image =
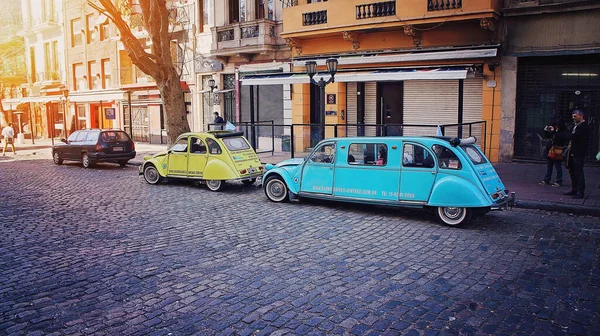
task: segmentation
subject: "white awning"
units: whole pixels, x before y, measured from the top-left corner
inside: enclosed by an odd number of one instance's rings
[[[471,59],[497,57],[498,48],[488,48],[486,49],[473,49],[442,51],[420,52],[414,52],[402,54],[392,54],[376,55],[360,56],[338,57],[338,65],[359,65],[381,63],[414,62],[415,61],[433,61],[457,59]],[[326,59],[323,58],[319,59],[304,59],[294,61],[293,66],[304,66],[307,61],[315,61],[319,65],[326,66]]]
[[[369,71],[341,72],[335,75],[335,81],[340,82],[374,82],[393,81],[416,80],[426,80],[437,79],[441,80],[448,79],[463,79],[467,78],[468,70],[463,67],[461,68],[436,68],[414,69],[393,69]],[[294,84],[311,83],[307,74],[286,73],[288,74],[266,75],[253,75],[242,78],[242,85],[263,85],[286,84]],[[326,81],[330,79],[330,74],[318,74],[313,77],[317,82],[321,77]]]
[[[36,96],[24,97],[21,102],[31,102],[40,103],[38,102],[44,103],[54,101],[58,102],[62,96],[61,96],[55,95],[57,96]]]
[[[80,93],[69,95],[68,99],[71,102],[92,102],[107,101],[122,100],[127,99],[125,96],[123,91],[112,91],[108,92],[100,92]]]

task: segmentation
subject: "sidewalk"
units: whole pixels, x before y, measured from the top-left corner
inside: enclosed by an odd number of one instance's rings
[[[494,165],[505,185],[511,192],[515,192],[517,198],[516,207],[573,213],[583,215],[591,215],[600,217],[600,166],[585,166],[586,192],[584,199],[577,200],[562,194],[570,190],[570,182],[568,171],[563,168],[564,183],[562,187],[543,186],[538,184],[543,178],[546,168],[545,163],[499,163]],[[44,159],[51,160],[51,140],[45,139],[36,139],[35,144],[31,144],[31,140],[27,139],[24,144],[17,144],[17,156],[7,152],[5,157],[0,156],[0,162],[17,159]],[[158,144],[136,143],[137,156],[128,163],[132,165],[140,165],[143,161],[144,156],[167,150],[167,146]],[[290,157],[290,153],[260,153],[259,157],[263,163],[276,163]],[[301,157],[300,152],[296,157]]]

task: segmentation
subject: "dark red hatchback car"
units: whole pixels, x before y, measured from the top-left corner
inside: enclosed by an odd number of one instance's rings
[[[126,132],[118,130],[88,129],[75,131],[66,139],[61,139],[61,142],[53,146],[52,151],[53,159],[54,163],[59,165],[65,161],[82,161],[83,167],[88,168],[98,162],[110,162],[117,163],[121,166],[125,166],[129,160],[135,157],[135,144]]]

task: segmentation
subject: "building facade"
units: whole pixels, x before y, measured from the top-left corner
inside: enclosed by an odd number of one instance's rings
[[[600,4],[596,1],[561,0],[507,0],[503,11],[506,29],[505,46],[505,53],[502,59],[502,81],[504,85],[502,100],[501,160],[508,161],[513,159],[534,160],[543,160],[545,145],[543,127],[558,118],[562,118],[571,126],[571,111],[576,108],[582,109],[590,126],[590,131],[588,159],[591,161],[600,148],[600,41],[597,36],[600,31]]]
[[[23,29],[18,33],[24,38],[25,46],[25,58],[28,76],[28,83],[22,86],[20,99],[23,113],[22,119],[30,120],[28,124],[30,136],[47,138],[64,135],[66,118],[65,109],[66,76],[65,59],[63,2],[58,0],[29,0],[21,2],[21,11],[23,23]]]
[[[292,90],[292,120],[294,124],[317,124],[325,118],[325,137],[334,136],[334,125],[344,125],[337,130],[349,135],[414,135],[435,134],[436,129],[405,126],[400,125],[423,125],[451,124],[486,121],[486,127],[481,123],[473,130],[447,128],[447,135],[474,134],[481,138],[487,154],[494,160],[498,158],[500,125],[500,84],[499,48],[502,37],[500,23],[501,1],[490,0],[469,2],[433,0],[377,1],[368,2],[357,0],[343,1],[321,1],[300,0],[285,2],[283,12],[283,36],[292,50],[292,74],[280,76],[245,76],[246,84],[261,85],[281,83],[290,85]],[[330,78],[324,65],[329,57],[337,59],[338,67],[334,82],[325,87],[325,117],[320,115],[321,100],[318,86],[310,84],[305,68],[306,61],[315,61],[319,67],[315,80]],[[303,127],[295,131],[295,151],[302,151],[313,146],[322,136],[315,127]]]
[[[241,78],[248,74],[289,72],[291,55],[289,47],[281,36],[283,24],[282,0],[235,0],[217,1],[205,0],[206,10],[214,14],[209,22],[205,22],[203,34],[198,35],[204,38],[205,43],[210,41],[209,53],[205,54],[201,50],[198,57],[203,61],[197,62],[198,83],[204,83],[197,100],[202,101],[203,120],[206,130],[213,121],[212,111],[218,112],[227,120],[238,124],[271,122],[277,124],[291,123],[291,101],[289,97],[289,88],[281,84],[252,88],[242,85]],[[283,135],[283,127],[276,130],[264,128],[256,130],[255,136],[270,136],[273,132],[277,136]],[[216,87],[211,89],[208,84],[209,79],[215,80]]]

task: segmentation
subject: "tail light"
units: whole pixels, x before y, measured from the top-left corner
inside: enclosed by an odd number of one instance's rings
[[[95,146],[95,151],[98,152],[102,152],[103,150],[103,149],[100,143],[97,143]]]
[[[135,149],[135,144],[132,140],[131,145],[131,150],[134,151]]]
[[[240,174],[242,174],[242,175],[247,173],[247,170],[245,169],[243,170],[242,171],[241,169]]]

